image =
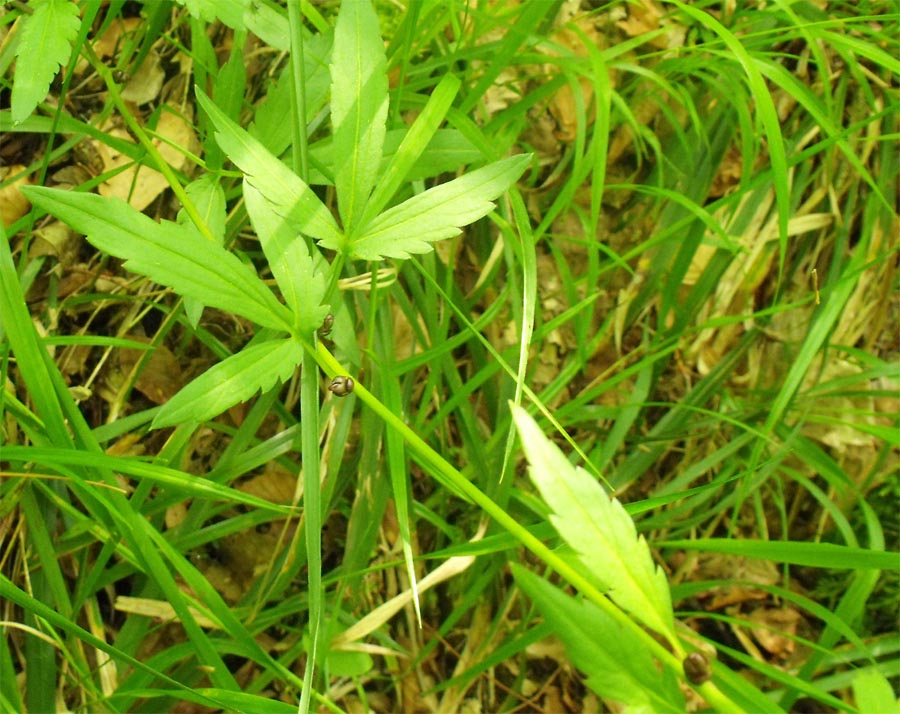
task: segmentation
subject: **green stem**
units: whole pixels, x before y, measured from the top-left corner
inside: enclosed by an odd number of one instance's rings
[[[389,426],[401,434],[420,461],[429,468],[436,479],[446,487],[479,506],[529,550],[544,561],[619,622],[638,631],[660,659],[666,661],[673,667],[680,667],[680,661],[629,618],[585,578],[526,529],[433,449],[414,431],[396,415],[389,410],[362,385],[357,381],[353,392]],[[342,375],[347,373],[323,344],[318,344],[315,358],[329,376]],[[676,654],[683,656],[682,649],[678,643]]]
[[[688,652],[676,638],[670,641],[674,654],[656,640],[598,590],[574,568],[533,535],[433,449],[414,431],[356,380],[354,393],[388,425],[400,434],[423,465],[429,467],[433,476],[445,486],[480,507],[531,552],[546,563],[613,619],[635,632],[658,659],[680,675],[682,671],[681,663]],[[740,710],[711,681],[696,687],[710,704],[718,711],[728,714],[739,714]],[[336,359],[323,344],[319,343],[316,348],[315,359],[330,378],[339,375],[349,376]]]

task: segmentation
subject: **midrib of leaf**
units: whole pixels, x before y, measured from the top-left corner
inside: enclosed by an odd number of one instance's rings
[[[345,233],[351,237],[356,232],[380,164],[386,132],[388,93],[384,48],[378,29],[378,20],[369,0],[356,0],[342,4],[335,28],[335,36],[332,54],[332,119],[334,135],[335,184],[339,210]]]

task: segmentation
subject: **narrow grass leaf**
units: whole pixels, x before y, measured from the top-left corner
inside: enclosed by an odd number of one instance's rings
[[[182,471],[136,459],[62,448],[21,446],[10,444],[4,446],[4,459],[14,461],[31,462],[62,470],[78,466],[94,466],[114,470],[124,476],[140,480],[147,480],[182,494],[187,498],[204,498],[263,510],[282,516],[290,515],[290,508],[206,479],[199,479]]]
[[[334,174],[340,215],[345,231],[351,235],[355,232],[375,182],[383,151],[388,107],[388,85],[385,52],[379,29],[378,20],[370,0],[356,0],[341,4],[335,29],[331,69],[331,113],[334,137]]]
[[[296,705],[285,703],[266,695],[253,694],[248,692],[237,692],[215,688],[205,687],[198,687],[187,691],[157,688],[147,689],[127,689],[127,695],[150,700],[170,697],[185,702],[191,702],[206,707],[211,699],[228,703],[228,708],[224,711],[239,712],[243,714],[298,714]]]
[[[25,711],[20,684],[16,675],[19,665],[19,661],[14,662],[9,646],[14,641],[10,631],[11,627],[6,625],[6,635],[0,643],[0,710],[12,712]]]
[[[526,385],[529,351],[531,347],[538,302],[537,293],[538,289],[537,256],[535,237],[531,229],[528,211],[521,196],[516,190],[510,193],[510,203],[516,222],[520,244],[520,257],[522,269],[522,307],[517,366],[513,404],[519,407]],[[515,436],[515,429],[510,425],[506,438],[500,477],[500,482],[504,480],[513,455]],[[503,230],[509,245],[516,246],[516,237],[511,230]]]
[[[19,21],[19,40],[16,52],[18,60],[11,97],[11,116],[14,124],[24,120],[33,112],[38,103],[46,97],[51,83],[61,66],[67,63],[72,51],[72,45],[80,26],[80,12],[77,4],[68,0],[32,0],[28,7],[34,12],[22,16]]]
[[[401,540],[403,554],[412,593],[417,622],[422,627],[421,607],[412,548],[411,520],[409,504],[411,500],[409,471],[405,444],[399,432],[390,428],[385,434],[385,447],[397,522]],[[400,415],[404,412],[399,385],[392,372],[393,356],[390,351],[395,343],[395,335],[392,322],[384,318],[383,312],[380,327],[382,337],[381,345],[386,345],[387,349],[383,351],[380,367],[381,396],[384,404],[392,413]]]
[[[213,417],[240,402],[245,401],[258,391],[266,391],[274,386],[277,380],[286,381],[302,359],[303,347],[301,343],[291,338],[266,342],[246,348],[208,370],[180,391],[162,407],[152,422],[152,428],[159,428],[175,425],[187,421],[203,421]]]
[[[660,547],[696,550],[740,555],[789,564],[822,568],[864,570],[869,569],[900,570],[900,553],[866,549],[829,543],[812,543],[792,541],[770,541],[726,539],[702,539],[688,540],[667,540],[659,543]]]
[[[169,561],[194,596],[189,602],[197,610],[218,623],[224,631],[229,634],[235,646],[250,658],[276,674],[290,686],[301,687],[301,682],[298,676],[281,664],[258,642],[239,618],[237,613],[224,600],[222,596],[207,579],[168,539],[155,529],[147,529],[148,541],[156,551]],[[240,691],[229,672],[217,673],[212,686],[230,688],[236,691]],[[214,681],[218,679],[234,686],[228,687],[224,684]],[[189,599],[179,592],[179,598]],[[186,614],[192,617],[189,609]]]
[[[562,640],[573,663],[587,675],[587,685],[600,696],[625,704],[629,712],[657,713],[685,711],[685,704],[675,676],[667,667],[662,672],[646,648],[629,628],[624,627],[587,600],[573,598],[518,564],[511,564],[512,571],[518,585],[539,609],[555,634]]]
[[[336,244],[340,243],[342,234],[330,212],[310,187],[257,140],[227,117],[199,88],[196,97],[216,128],[216,140],[231,161],[241,169],[247,180],[271,203],[274,210],[285,218],[296,231],[321,240],[328,240]]]
[[[141,661],[90,633],[42,602],[34,598],[17,587],[0,572],[0,597],[21,607],[25,610],[41,618],[60,630],[66,632],[89,645],[110,655],[115,659],[126,663],[138,670],[145,672],[179,690],[190,691],[188,687],[145,664]],[[206,704],[216,707],[225,706],[224,702],[206,697]]]
[[[41,421],[39,427],[41,436],[60,447],[73,445],[63,410],[56,398],[52,380],[47,363],[47,349],[36,333],[16,269],[4,227],[0,221],[0,336],[11,348],[19,363],[22,376],[34,408]]]
[[[781,382],[779,391],[771,402],[763,429],[764,433],[770,434],[784,417],[785,412],[795,396],[821,348],[844,312],[848,302],[861,276],[861,270],[867,258],[872,232],[864,230],[860,234],[864,237],[855,248],[844,269],[842,278],[836,282],[828,292],[823,304],[817,312],[800,348],[793,360],[787,374]],[[754,449],[752,463],[758,462],[765,442],[760,439]]]
[[[379,260],[387,257],[402,258],[432,250],[432,243],[458,234],[463,227],[490,213],[495,207],[493,201],[518,179],[530,160],[530,155],[517,155],[490,164],[449,182],[427,190],[386,211],[366,226],[348,247],[351,257],[366,260]],[[331,241],[320,241],[324,247],[338,249],[338,243]]]
[[[101,521],[114,521],[114,527],[140,561],[139,566],[160,589],[172,605],[199,660],[210,667],[210,677],[215,686],[238,690],[236,682],[209,639],[193,618],[185,596],[155,549],[146,547],[157,532],[145,516],[134,511],[134,504],[115,490],[98,489],[87,484],[88,479],[113,486],[117,485],[114,471],[92,465],[68,480],[68,486],[92,512],[93,517]],[[72,398],[65,381],[47,351],[39,347],[35,327],[27,316],[22,320],[16,320],[15,331],[7,325],[10,338],[17,337],[23,344],[13,343],[29,394],[46,396],[52,403],[42,405],[41,413],[47,413],[48,433],[56,445],[75,451],[75,443],[84,453],[97,454],[103,453],[86,423],[83,414]],[[0,243],[0,271],[13,273],[13,278],[8,284],[4,279],[0,294],[4,299],[19,293],[19,305],[10,306],[0,303],[0,309],[16,318],[27,309],[9,252],[7,243],[4,238]],[[32,607],[31,611],[56,625],[58,623]],[[65,421],[60,432],[57,423],[63,414]],[[25,353],[33,357],[32,361],[22,361]],[[51,386],[48,396],[45,385]],[[68,624],[69,620],[60,616]]]
[[[29,187],[22,190],[33,203],[55,215],[86,236],[93,245],[109,254],[126,260],[125,267],[133,272],[145,275],[160,284],[169,286],[179,293],[225,311],[241,315],[261,325],[284,331],[290,329],[290,314],[252,270],[234,255],[195,233],[168,221],[157,223],[118,198],[106,199],[95,194],[81,193],[38,187]]]
[[[754,59],[738,38],[712,15],[699,8],[677,0],[667,0],[691,17],[714,32],[723,42],[744,71],[766,138],[778,211],[779,241],[780,248],[778,276],[779,284],[783,276],[784,266],[787,255],[788,221],[791,213],[789,175],[786,150],[779,117],[774,101]]]
[[[634,523],[620,503],[609,496],[595,479],[584,470],[571,465],[559,449],[551,443],[524,409],[516,407],[514,417],[529,465],[529,474],[552,511],[550,520],[563,538],[576,552],[586,568],[609,589],[608,595],[613,601],[647,626],[668,637],[674,637],[674,621],[669,587],[664,572],[655,565],[645,539],[637,534]]]
[[[879,197],[884,205],[890,207],[890,202],[849,142],[843,135],[844,128],[837,126],[829,115],[828,110],[819,97],[782,66],[776,62],[755,58],[755,65],[764,77],[780,87],[806,109],[815,122],[829,138],[833,139],[847,161]]]
[[[316,269],[315,262],[304,237],[291,228],[287,220],[276,212],[272,206],[249,180],[244,179],[244,195],[247,211],[281,293],[294,314],[295,328],[300,334],[309,334],[320,327],[329,309],[322,303],[326,290],[325,277],[322,271]]]
[[[461,108],[461,113],[468,114],[483,98],[485,93],[492,87],[497,86],[499,77],[504,70],[517,64],[516,56],[522,52],[523,47],[539,39],[536,30],[547,14],[555,12],[556,4],[547,2],[530,2],[519,5],[521,12],[514,22],[504,32],[503,39],[494,46],[490,55],[490,62],[486,62],[476,85],[469,90]]]

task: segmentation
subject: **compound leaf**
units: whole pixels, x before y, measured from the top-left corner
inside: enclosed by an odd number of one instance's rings
[[[424,191],[389,209],[374,219],[349,244],[350,257],[366,260],[379,260],[386,257],[405,258],[412,254],[430,252],[433,242],[457,235],[462,227],[490,213],[496,205],[492,202],[510,187],[522,173],[530,160],[530,155],[517,155],[490,164],[451,181]],[[338,244],[330,240],[322,240],[319,245],[337,250]]]

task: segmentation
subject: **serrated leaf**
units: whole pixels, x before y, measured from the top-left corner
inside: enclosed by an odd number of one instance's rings
[[[260,325],[283,331],[290,331],[291,315],[252,270],[227,250],[172,222],[157,223],[118,198],[106,199],[94,194],[79,193],[41,187],[27,187],[22,190],[33,203],[56,216],[85,235],[93,245],[109,254],[126,260],[125,266],[128,270],[145,275],[160,284],[169,286],[182,295],[194,298],[205,304],[243,316]]]
[[[306,235],[338,244],[342,239],[342,234],[330,212],[310,187],[255,139],[229,119],[202,91],[197,90],[197,99],[216,128],[216,140],[224,152],[244,173],[247,181],[270,203],[275,211],[288,220],[292,228]]]
[[[601,697],[626,704],[629,712],[642,712],[647,714],[684,712],[685,702],[674,673],[667,669],[660,674],[659,667],[635,633],[610,617],[587,600],[573,598],[516,563],[510,565],[518,586],[535,604],[565,646],[570,659],[587,677],[587,685]]]
[[[205,174],[185,186],[185,192],[194,204],[200,216],[209,228],[217,243],[223,246],[226,229],[227,217],[227,209],[225,193],[214,174]],[[190,219],[182,209],[178,214],[177,220],[180,225],[193,225]]]
[[[27,118],[34,110],[38,103],[47,96],[50,84],[60,67],[68,62],[71,55],[73,41],[78,33],[80,25],[80,13],[77,5],[67,0],[35,0],[28,5],[34,11],[29,15],[25,14],[19,20],[19,43],[16,51],[17,61],[15,77],[11,97],[11,115],[13,122],[19,122]]]
[[[287,304],[295,314],[295,328],[302,334],[309,334],[321,326],[329,307],[321,304],[327,288],[323,271],[316,270],[314,261],[303,237],[289,227],[285,219],[274,212],[271,206],[246,179],[244,185],[245,204],[252,223],[277,283]]]
[[[298,342],[290,338],[266,342],[246,348],[208,370],[180,391],[162,407],[152,422],[153,429],[171,426],[188,421],[202,422],[219,414],[240,402],[245,401],[259,391],[266,391],[274,386],[277,380],[286,381],[303,358],[303,346]]]
[[[334,172],[339,211],[345,233],[354,233],[375,182],[383,151],[388,107],[388,84],[384,44],[380,35],[377,17],[369,0],[354,0],[341,4],[335,29],[331,69],[331,112],[335,147]]]
[[[385,257],[404,258],[412,254],[429,252],[432,248],[431,243],[457,235],[462,227],[490,213],[495,207],[493,201],[511,186],[522,173],[530,160],[530,155],[517,155],[493,163],[421,193],[386,211],[369,223],[349,246],[350,256],[365,260],[379,260]],[[319,243],[325,247],[337,249],[337,244],[324,239]]]
[[[514,419],[530,466],[529,474],[552,511],[550,519],[562,538],[573,548],[588,571],[607,586],[609,598],[649,627],[666,636],[674,637],[674,623],[669,586],[664,573],[656,566],[643,535],[638,537],[633,521],[619,502],[609,497],[597,481],[587,472],[570,464],[563,454],[544,434],[523,408],[513,407]]]

